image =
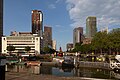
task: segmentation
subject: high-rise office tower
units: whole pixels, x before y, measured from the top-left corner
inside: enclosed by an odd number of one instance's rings
[[[3,0],[0,0],[0,54],[2,50],[2,42],[3,30]]]
[[[73,31],[73,46],[74,48],[76,43],[81,43],[83,40],[83,36],[84,38],[83,33],[83,27],[78,27],[79,28],[75,28]]]
[[[42,11],[38,10],[32,10],[32,32],[33,34],[37,34],[41,37],[42,37],[43,29],[43,15]]]
[[[52,27],[44,26],[44,47],[46,47],[47,46],[52,48]]]
[[[86,36],[87,38],[91,38],[95,35],[97,31],[96,22],[96,17],[88,17],[86,20]]]

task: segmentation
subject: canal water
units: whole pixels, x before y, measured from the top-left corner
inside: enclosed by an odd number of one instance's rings
[[[92,78],[107,79],[120,79],[120,73],[116,73],[113,71],[106,70],[100,69],[83,68],[65,68],[59,67],[45,66],[32,66],[18,65],[7,65],[7,71],[14,72],[19,72],[17,73],[22,72],[27,72],[32,74],[41,75],[52,75],[56,76],[69,77],[83,77]]]

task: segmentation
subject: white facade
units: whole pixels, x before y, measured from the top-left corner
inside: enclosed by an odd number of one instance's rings
[[[7,46],[11,45],[15,47],[15,51],[14,51],[11,53],[17,54],[28,53],[24,50],[26,46],[27,46],[31,47],[31,51],[30,49],[29,54],[40,54],[40,37],[37,37],[32,35],[30,36],[12,36],[2,37],[2,53],[7,54],[10,52],[8,51],[7,50]]]

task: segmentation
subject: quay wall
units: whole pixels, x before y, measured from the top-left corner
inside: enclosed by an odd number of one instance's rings
[[[101,62],[87,62],[82,61],[78,62],[76,65],[75,63],[75,67],[82,67],[95,68],[108,69],[110,70],[110,64],[109,63]]]
[[[56,62],[41,62],[41,66],[61,66],[61,64]]]

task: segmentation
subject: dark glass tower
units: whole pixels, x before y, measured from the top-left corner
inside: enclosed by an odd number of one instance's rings
[[[0,54],[2,50],[2,42],[3,30],[3,0],[0,0]]]
[[[49,46],[47,47],[52,47],[52,27],[44,26],[44,47]]]

